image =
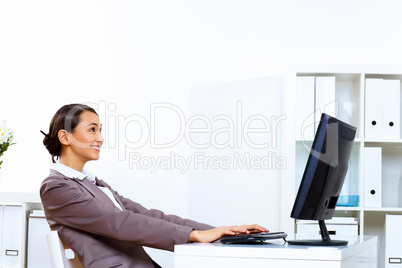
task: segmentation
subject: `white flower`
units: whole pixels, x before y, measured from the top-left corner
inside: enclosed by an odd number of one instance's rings
[[[0,122],[0,157],[2,157],[5,151],[6,152],[7,151],[9,146],[13,145],[15,143],[12,143],[14,135],[14,133],[11,129],[7,127],[5,121]],[[3,160],[0,160],[0,169],[3,162]]]
[[[2,143],[7,141],[8,139],[8,133],[7,129],[5,125],[0,123],[0,144],[2,144]]]
[[[7,142],[11,143],[13,140],[14,136],[14,132],[8,127],[7,126],[4,120],[2,121],[0,121],[0,144],[6,143]]]

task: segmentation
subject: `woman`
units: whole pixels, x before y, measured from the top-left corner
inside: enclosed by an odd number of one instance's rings
[[[138,204],[118,194],[108,184],[92,175],[83,168],[86,162],[99,159],[100,149],[104,140],[101,133],[101,124],[98,116],[93,108],[81,104],[70,104],[62,107],[58,110],[51,121],[48,134],[42,132],[45,136],[43,142],[52,157],[54,164],[49,176],[43,181],[40,190],[40,194],[46,217],[52,230],[57,230],[60,236],[75,252],[85,267],[119,267],[123,268],[136,267],[160,267],[147,254],[141,246],[145,246],[173,251],[174,245],[192,242],[212,242],[226,235],[234,235],[238,233],[248,233],[252,229],[259,231],[269,231],[259,225],[225,226],[215,228],[209,225],[171,215],[167,215],[160,211],[153,209],[149,210]]]

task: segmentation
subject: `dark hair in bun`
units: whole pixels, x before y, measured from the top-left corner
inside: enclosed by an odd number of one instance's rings
[[[59,131],[63,129],[71,133],[80,122],[80,118],[81,114],[85,111],[89,111],[97,114],[95,110],[87,105],[81,104],[69,104],[60,108],[53,117],[50,123],[49,130],[48,134],[46,134],[42,131],[41,131],[45,136],[43,140],[43,143],[51,155],[53,163],[56,163],[55,158],[59,158],[61,150],[61,143],[58,138]]]

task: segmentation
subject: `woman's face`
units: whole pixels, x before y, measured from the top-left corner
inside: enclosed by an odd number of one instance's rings
[[[72,133],[68,133],[68,138],[71,143],[71,149],[74,153],[75,156],[85,163],[86,162],[91,160],[95,160],[99,159],[100,149],[102,145],[104,140],[101,133],[101,125],[98,117],[94,112],[86,111],[81,114],[80,118],[80,122],[74,129]]]

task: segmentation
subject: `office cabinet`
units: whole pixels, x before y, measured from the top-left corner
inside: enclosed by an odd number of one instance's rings
[[[27,212],[34,209],[41,209],[42,207],[39,197],[37,193],[24,193],[0,192],[0,268],[26,268],[27,224]],[[46,248],[40,250],[48,250]]]
[[[400,246],[402,239],[402,233],[400,229],[402,225],[402,215],[386,215],[385,237],[384,241],[385,246],[384,251],[385,249],[385,260],[384,264],[386,268],[391,267],[402,267],[402,251]]]
[[[14,268],[15,267],[22,267],[23,265],[22,252],[24,247],[23,232],[23,219],[22,221],[24,215],[22,206],[16,205],[1,205],[0,213],[0,221],[2,222],[0,228],[0,267]]]
[[[2,263],[3,263],[3,231],[3,226],[4,210],[4,206],[0,205],[0,254],[0,267],[3,267]]]
[[[50,227],[46,220],[43,210],[34,210],[29,212],[28,219],[28,228],[27,251],[27,268],[51,268],[50,257],[47,244],[46,237],[46,233],[50,231]]]
[[[309,66],[300,66],[298,71],[286,75],[284,93],[286,99],[283,113],[288,115],[288,119],[285,125],[286,130],[282,145],[283,155],[288,161],[288,169],[282,172],[282,182],[281,209],[285,211],[281,217],[281,229],[293,233],[296,229],[296,221],[288,218],[302,177],[312,143],[312,139],[300,139],[295,130],[297,123],[303,120],[294,108],[299,100],[296,96],[298,78],[311,77],[335,77],[335,117],[358,128],[350,159],[348,172],[342,192],[359,199],[354,206],[336,208],[335,216],[357,218],[361,221],[358,227],[359,235],[377,235],[382,242],[384,231],[386,214],[402,215],[402,169],[401,108],[401,95],[402,65],[389,66],[355,65],[340,64],[336,65],[327,65],[313,64]],[[378,267],[384,267],[384,253],[379,243],[378,250],[380,254]],[[382,152],[376,155],[375,163],[366,165],[370,160],[372,149]],[[377,178],[373,187],[373,175]],[[292,182],[295,187],[288,187]],[[330,87],[329,94],[333,94]],[[371,187],[377,188],[367,191]]]

